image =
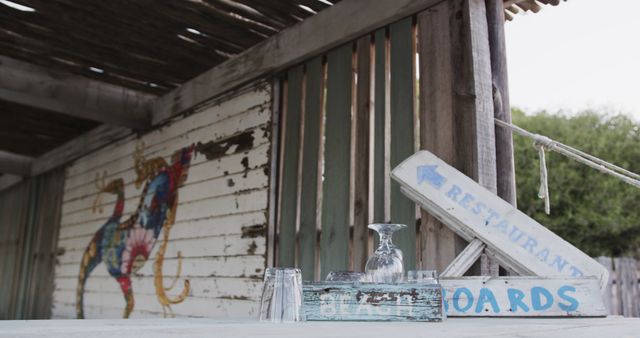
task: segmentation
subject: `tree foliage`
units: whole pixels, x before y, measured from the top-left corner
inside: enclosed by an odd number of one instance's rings
[[[539,158],[531,139],[514,134],[514,147],[518,208],[585,252],[592,256],[604,255],[608,256],[635,255],[640,247],[640,190],[612,177],[551,151],[546,152],[551,205],[551,215],[546,215],[544,211],[544,201],[537,197],[540,183]],[[541,134],[637,173],[640,173],[640,125],[622,115],[608,117],[592,111],[586,111],[574,116],[541,112],[527,116],[521,111],[513,109],[513,122],[531,132]]]

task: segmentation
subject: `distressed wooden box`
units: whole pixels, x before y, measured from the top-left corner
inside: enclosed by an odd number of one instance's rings
[[[305,282],[303,290],[303,309],[306,320],[311,321],[442,321],[444,317],[442,297],[442,286],[435,284],[411,283],[385,284],[342,282]]]

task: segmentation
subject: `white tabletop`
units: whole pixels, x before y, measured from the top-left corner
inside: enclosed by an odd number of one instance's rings
[[[611,337],[640,337],[640,318],[609,317],[604,318],[451,318],[442,323],[364,322],[307,322],[287,324],[262,323],[255,321],[240,321],[188,318],[190,319],[69,320],[0,321],[0,337],[101,337],[118,338],[133,337],[137,338],[156,337],[320,337],[390,337],[397,338],[420,337],[557,337],[562,338]]]

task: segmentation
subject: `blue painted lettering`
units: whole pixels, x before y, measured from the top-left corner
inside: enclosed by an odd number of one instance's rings
[[[493,293],[490,289],[485,288],[481,288],[479,293],[478,300],[475,311],[476,313],[480,313],[483,311],[485,303],[489,303],[491,306],[493,312],[496,313],[500,312],[500,310],[495,297]]]
[[[549,250],[546,248],[544,248],[544,249],[537,253],[536,256],[539,260],[546,263],[547,260],[549,255]]]
[[[447,193],[447,197],[451,198],[453,201],[457,202],[457,199],[456,199],[459,194],[462,193],[462,189],[456,185],[454,184]]]
[[[489,209],[488,212],[489,216],[485,219],[485,225],[488,225],[494,218],[499,219],[499,215],[500,216],[497,212],[492,209]]]
[[[503,220],[493,226],[497,227],[496,228],[506,234],[507,234],[507,230],[509,225],[508,221],[504,220]]]
[[[555,265],[558,271],[558,272],[562,272],[562,271],[567,263],[567,261],[562,258],[562,257],[558,255],[551,264],[552,268]]]
[[[567,295],[567,292],[574,292],[577,290],[573,287],[568,285],[564,285],[558,289],[558,296],[563,300],[568,302],[570,304],[560,303],[558,304],[559,308],[564,311],[568,312],[577,310],[579,303],[574,297]]]
[[[486,208],[486,204],[485,204],[481,202],[477,202],[475,206],[472,210],[473,213],[477,215],[481,214],[483,209]]]
[[[449,305],[446,295],[446,289],[444,288],[442,288],[442,296],[444,308],[445,315],[446,314],[448,313]]]
[[[553,295],[546,289],[542,287],[531,287],[531,303],[533,311],[541,311],[549,309],[553,303]],[[542,301],[541,296],[545,298],[545,302],[543,305]]]
[[[525,296],[524,292],[518,289],[509,288],[507,291],[511,311],[513,312],[517,312],[517,307],[521,307],[524,312],[528,312],[529,311],[529,307],[523,302],[523,300]]]
[[[524,235],[525,237],[525,233],[523,232],[518,228],[514,225],[509,235],[509,239],[513,242],[518,242]]]
[[[458,202],[459,205],[466,209],[470,208],[469,203],[471,202],[475,199],[474,196],[468,193],[466,193],[462,199]]]
[[[463,287],[461,288],[457,288],[454,293],[453,296],[453,306],[455,310],[462,313],[467,311],[472,307],[474,298],[472,292],[468,289]],[[466,297],[465,297],[467,300],[467,304],[463,307],[461,307],[460,302],[462,293],[464,293]]]
[[[584,275],[581,270],[580,270],[574,266],[570,266],[571,274],[573,277],[580,277],[584,276]]]
[[[528,238],[526,242],[522,245],[522,248],[526,249],[531,253],[533,253],[535,245],[536,247],[537,245],[537,240],[533,239],[532,237],[528,236]]]

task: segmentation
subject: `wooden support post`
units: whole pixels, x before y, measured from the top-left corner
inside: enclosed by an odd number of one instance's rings
[[[429,150],[448,163],[456,165],[455,143],[455,124],[453,106],[453,67],[451,55],[450,10],[451,4],[447,0],[419,14],[418,18],[420,89],[420,122],[421,148]],[[458,236],[433,216],[423,211],[421,228],[422,268],[443,271],[456,256],[464,248],[465,242]]]
[[[458,22],[452,29],[453,36],[455,36],[453,45],[459,44],[459,48],[453,47],[454,62],[462,67],[454,67],[454,73],[457,80],[454,84],[457,135],[463,137],[458,137],[456,146],[462,171],[469,176],[491,191],[496,193],[497,185],[496,180],[495,134],[491,69],[491,65],[485,4],[483,0],[456,0],[456,6],[462,13]],[[484,275],[497,275],[498,269],[497,263],[488,261],[488,256],[484,256],[480,273]]]
[[[505,22],[503,0],[485,0],[486,6],[488,33],[491,61],[491,68],[494,111],[494,117],[509,123],[512,121],[509,99],[504,22]],[[495,127],[495,145],[497,180],[497,195],[516,207],[517,201],[516,197],[515,168],[513,150],[512,132],[508,129]],[[489,263],[488,267],[491,269],[491,275],[497,275],[497,265]],[[485,263],[491,259],[484,259]]]
[[[490,47],[491,63],[491,69],[493,88],[494,112],[494,117],[506,122],[511,123],[511,114],[509,98],[507,68],[504,23],[505,22],[503,4],[503,0],[485,0],[486,4],[489,43]],[[512,133],[509,129],[496,127],[495,130],[497,185],[498,196],[515,206],[516,202],[515,171],[514,163]]]
[[[484,0],[449,0],[432,7],[418,16],[420,63],[421,148],[429,150],[491,191],[496,192],[495,141],[493,119],[493,108],[492,85],[487,22]],[[464,247],[463,241],[431,216],[424,214],[422,236],[423,268],[444,269]],[[490,263],[491,271],[482,271],[487,274],[498,271],[495,263]]]

